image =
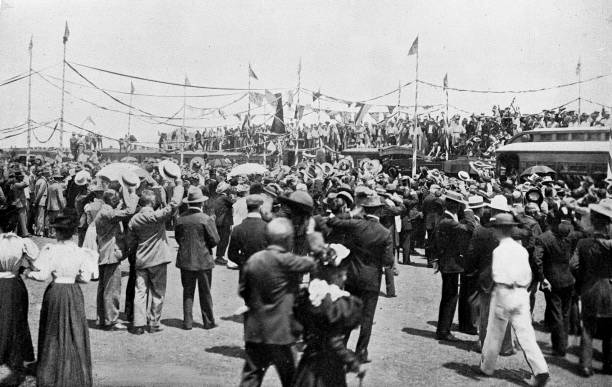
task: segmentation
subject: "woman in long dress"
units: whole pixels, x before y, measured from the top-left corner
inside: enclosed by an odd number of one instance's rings
[[[304,326],[304,341],[306,345],[303,355],[298,366],[293,386],[300,387],[341,387],[346,386],[346,372],[352,372],[359,373],[360,364],[353,352],[347,349],[344,341],[346,333],[358,326],[361,318],[362,301],[342,289],[346,278],[346,270],[338,267],[341,260],[348,255],[349,251],[341,245],[331,244],[331,248],[334,252],[326,258],[319,260],[317,269],[312,280],[309,285],[298,297],[294,309],[295,318]]]
[[[53,277],[44,294],[40,318],[38,347],[37,386],[92,386],[92,370],[90,344],[87,322],[85,312],[83,295],[77,281],[85,283],[90,280],[92,271],[97,261],[97,252],[77,246],[71,239],[76,230],[76,219],[61,214],[51,226],[56,230],[57,243],[44,246],[33,266],[39,271],[32,271],[27,277],[41,281]]]
[[[34,353],[28,321],[28,311],[29,303],[27,289],[21,276],[22,268],[29,267],[31,262],[38,256],[39,249],[30,239],[18,237],[15,233],[0,233],[0,364],[5,364],[14,372],[23,372],[25,363],[34,361]]]

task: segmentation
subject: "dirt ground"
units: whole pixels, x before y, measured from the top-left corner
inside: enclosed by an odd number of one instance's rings
[[[97,329],[95,304],[97,281],[82,285],[89,322],[93,363],[94,384],[101,386],[228,386],[238,385],[243,362],[243,336],[241,320],[231,315],[243,303],[237,295],[238,272],[219,265],[214,269],[212,291],[218,328],[204,331],[198,323],[191,332],[182,330],[182,293],[179,270],[171,263],[168,268],[168,287],[162,316],[163,332],[135,336],[126,332],[108,332]],[[437,342],[434,337],[441,287],[440,277],[427,268],[423,258],[414,256],[412,266],[399,266],[400,273],[396,278],[397,298],[387,298],[381,293],[369,350],[372,363],[368,364],[363,386],[430,386],[475,385],[489,386],[526,385],[523,380],[529,377],[529,368],[521,354],[498,359],[497,372],[490,378],[483,378],[475,373],[471,367],[478,364],[480,355],[472,350],[472,344],[476,337],[455,333],[462,341],[451,343]],[[612,386],[612,377],[598,374],[586,380],[576,374],[579,344],[577,338],[570,337],[570,352],[564,359],[547,356],[552,378],[551,386]],[[29,320],[35,348],[36,344],[42,295],[47,284],[26,280],[30,299]],[[264,380],[264,386],[280,386],[275,370],[269,370]],[[548,333],[537,331],[537,340],[545,351],[550,349]],[[601,340],[595,342],[596,354],[595,369],[601,369]],[[540,293],[536,307],[538,320],[543,318],[544,300]],[[359,382],[353,373],[348,375],[349,386],[358,386]],[[35,385],[34,377],[28,376],[20,385],[26,386]],[[122,281],[124,297],[127,280],[127,265]],[[7,376],[7,369],[1,368],[0,378]],[[45,239],[37,239],[40,246],[51,241]],[[194,302],[194,317],[200,314]],[[349,345],[354,349],[355,333]]]

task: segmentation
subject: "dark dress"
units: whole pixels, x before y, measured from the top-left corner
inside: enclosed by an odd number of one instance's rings
[[[34,361],[34,355],[31,336],[28,321],[28,309],[29,303],[27,290],[23,281],[19,275],[13,278],[0,278],[0,364],[6,364],[12,368],[18,368],[22,366],[24,362],[30,362]]]
[[[344,296],[332,301],[329,293],[316,308],[309,299],[308,289],[304,289],[299,295],[294,308],[295,318],[304,326],[304,339],[306,346],[300,362],[292,385],[298,387],[339,387],[346,386],[346,371],[356,369],[359,363],[354,353],[346,348],[344,341],[345,333],[357,327],[361,319],[362,302],[354,296]]]

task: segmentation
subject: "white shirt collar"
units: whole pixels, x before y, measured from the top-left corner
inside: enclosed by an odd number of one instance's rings
[[[252,213],[248,213],[246,217],[249,218],[257,218],[261,219],[262,217],[260,213],[250,212]]]
[[[195,210],[199,212],[203,212],[201,208],[199,207],[195,207],[189,206],[188,209],[191,210]]]
[[[457,222],[458,222],[458,217],[457,215],[452,213],[447,210],[446,209],[444,213],[450,215],[448,216],[452,216],[450,217]]]
[[[372,218],[378,220],[376,221],[380,221],[380,217],[376,216],[377,215],[367,214],[366,217]]]

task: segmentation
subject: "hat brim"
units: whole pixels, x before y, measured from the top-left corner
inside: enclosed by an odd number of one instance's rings
[[[494,222],[493,221],[490,225],[490,226],[495,228],[506,227],[513,227],[519,225],[519,223],[515,222],[509,222],[498,224],[497,224]]]
[[[605,216],[612,219],[612,211],[610,208],[597,204],[594,203],[589,205],[589,210]]]
[[[281,196],[280,195],[277,199],[281,204],[285,204],[289,206],[290,207],[298,209],[306,213],[312,212],[314,209],[314,207],[306,205],[306,204],[299,202],[293,200],[287,197]]]
[[[482,208],[486,206],[486,203],[482,202],[484,203],[474,204],[476,205],[469,205],[468,203],[468,208],[471,209],[475,209]]]
[[[185,198],[181,201],[185,204],[192,204],[201,203],[207,201],[209,198],[205,196],[202,196],[204,197],[198,199],[192,200],[188,200],[188,198]]]

